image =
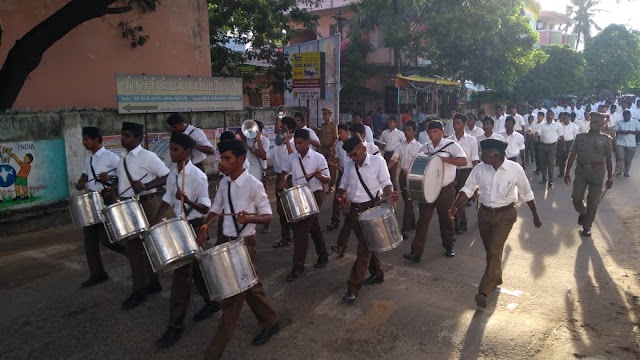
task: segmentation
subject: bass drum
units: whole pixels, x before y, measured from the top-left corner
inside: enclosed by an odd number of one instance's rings
[[[409,196],[414,200],[425,203],[433,203],[438,197],[442,187],[444,172],[444,164],[439,156],[434,155],[418,154],[410,166],[410,171],[407,175],[407,181],[406,188]]]

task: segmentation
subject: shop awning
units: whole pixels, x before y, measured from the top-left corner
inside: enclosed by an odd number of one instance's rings
[[[400,74],[396,75],[395,87],[400,87],[409,85],[409,82],[424,83],[430,83],[439,85],[450,86],[458,86],[463,84],[457,81],[453,81],[442,79],[430,77],[421,76],[417,75],[404,76]]]

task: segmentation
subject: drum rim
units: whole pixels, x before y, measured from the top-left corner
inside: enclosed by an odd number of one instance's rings
[[[245,286],[240,287],[237,291],[233,291],[223,294],[216,296],[212,296],[210,293],[210,295],[214,301],[223,300],[241,293],[251,288],[256,285],[260,281],[256,273],[255,275],[254,280]]]
[[[151,232],[154,230],[167,225],[170,223],[176,222],[182,220],[184,220],[188,225],[188,220],[181,216],[177,217],[175,217],[167,219],[165,218],[164,217],[161,221],[154,225],[149,227],[149,232]]]
[[[122,200],[123,199],[119,199],[114,203],[110,205],[107,206],[106,205],[104,210],[107,210],[113,208],[117,206],[121,206],[124,204],[134,203],[138,203],[139,205],[139,197],[137,196],[135,196],[130,198]]]

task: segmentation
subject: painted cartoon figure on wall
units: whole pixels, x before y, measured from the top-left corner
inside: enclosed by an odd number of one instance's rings
[[[15,191],[15,196],[14,201],[25,200],[29,199],[28,181],[27,181],[29,174],[31,171],[31,164],[33,161],[33,154],[27,153],[21,161],[14,152],[10,157],[15,160],[18,164],[20,168],[16,177],[14,185]]]

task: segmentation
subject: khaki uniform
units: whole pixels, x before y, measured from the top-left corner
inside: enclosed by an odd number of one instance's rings
[[[584,216],[582,222],[583,227],[590,229],[595,218],[596,212],[603,186],[606,169],[606,159],[611,156],[612,148],[612,139],[609,135],[602,133],[596,133],[590,132],[577,135],[571,150],[571,152],[576,154],[576,166],[572,197],[573,204],[576,211]],[[587,188],[588,188],[587,200],[585,205],[584,199]]]

